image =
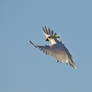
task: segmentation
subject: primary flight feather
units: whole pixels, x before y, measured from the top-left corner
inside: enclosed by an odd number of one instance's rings
[[[56,57],[57,62],[62,62],[60,63],[64,62],[70,65],[75,69],[77,69],[77,67],[73,60],[72,61],[72,57],[69,51],[68,50],[59,38],[60,38],[60,36],[52,30],[49,28],[47,28],[46,26],[42,28],[43,30],[43,32],[46,37],[46,41],[48,41],[52,44],[48,45],[38,45],[34,44],[31,40],[29,41],[35,48],[39,48],[41,50],[46,54],[54,57],[55,59]]]

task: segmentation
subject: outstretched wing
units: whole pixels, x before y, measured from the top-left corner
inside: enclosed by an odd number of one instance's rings
[[[45,27],[43,27],[42,26],[43,32],[47,39],[49,36],[54,36],[58,34],[56,33],[52,30],[49,28],[48,29],[45,25]]]
[[[31,40],[29,42],[36,48],[38,48],[42,51],[47,55],[51,55],[52,57],[52,51],[51,53],[50,46],[48,45],[38,45],[34,44]]]

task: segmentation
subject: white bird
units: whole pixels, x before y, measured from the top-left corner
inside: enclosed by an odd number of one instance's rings
[[[52,57],[56,58],[57,62],[61,62],[61,63],[65,62],[65,63],[70,65],[71,66],[75,69],[77,69],[77,67],[73,60],[72,61],[72,56],[68,50],[62,42],[62,40],[61,42],[59,38],[61,37],[59,35],[49,28],[46,27],[46,26],[42,28],[43,30],[43,32],[46,37],[46,41],[48,41],[52,44],[48,45],[38,45],[34,44],[31,40],[29,42],[35,47],[40,49],[41,50],[47,55],[54,56]]]

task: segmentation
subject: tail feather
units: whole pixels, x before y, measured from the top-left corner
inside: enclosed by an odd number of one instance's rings
[[[37,45],[35,44],[30,40],[29,42],[36,48],[37,48]]]
[[[70,66],[72,66],[76,71],[77,67],[73,60],[70,60],[69,62]]]

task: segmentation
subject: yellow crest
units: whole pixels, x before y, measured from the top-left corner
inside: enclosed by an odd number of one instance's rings
[[[58,35],[54,35],[53,38],[60,38],[60,36]]]

